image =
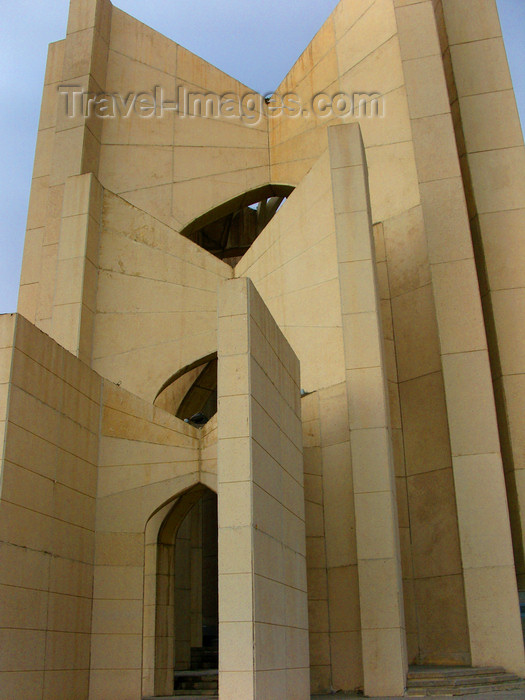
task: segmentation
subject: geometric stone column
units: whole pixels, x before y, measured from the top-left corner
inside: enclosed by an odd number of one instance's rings
[[[300,410],[299,362],[249,279],[241,278],[222,282],[219,288],[218,394],[219,662],[220,700],[283,698],[289,700],[307,700],[310,696],[302,446]]]
[[[328,129],[335,217],[348,399],[355,511],[364,681],[365,695],[402,695],[405,687],[407,661],[397,509],[383,343],[365,155],[359,126],[354,124],[332,126]]]
[[[460,0],[448,0],[442,4],[456,95],[456,134],[461,130],[458,148],[463,168],[469,172],[467,201],[485,321],[500,433],[503,463],[505,468],[519,589],[525,591],[525,453],[523,439],[525,432],[525,416],[522,403],[525,384],[525,325],[519,321],[525,312],[525,149],[499,22],[496,0],[486,0],[475,10]],[[475,22],[465,20],[465,11],[477,14]]]
[[[500,665],[518,674],[525,674],[524,653],[506,493],[485,329],[478,282],[452,118],[449,109],[447,86],[441,60],[441,50],[432,2],[428,1],[397,8],[396,15],[401,38],[400,45],[407,85],[415,154],[427,237],[433,294],[436,310],[450,437],[472,665],[477,666]],[[421,66],[427,66],[431,60],[438,68],[422,93],[419,79]],[[485,82],[486,72],[481,68],[481,84]]]

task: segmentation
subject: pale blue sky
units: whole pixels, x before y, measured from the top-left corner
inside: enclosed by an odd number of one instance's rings
[[[257,91],[264,93],[274,90],[336,4],[338,0],[261,0],[255,3],[243,0],[115,0],[115,5],[204,58]],[[46,57],[48,43],[65,37],[69,0],[0,0],[1,34],[0,53],[0,180],[0,313],[15,311],[16,307],[28,201]],[[522,123],[525,123],[525,0],[497,0],[499,12]]]

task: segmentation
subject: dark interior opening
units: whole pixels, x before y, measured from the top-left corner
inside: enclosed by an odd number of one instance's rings
[[[183,368],[170,378],[159,391],[155,399],[154,404],[183,420],[199,427],[207,423],[217,411],[217,354],[213,353]]]
[[[292,191],[293,187],[285,185],[268,185],[252,191],[223,204],[199,218],[186,227],[181,233],[188,238],[209,252],[233,266],[237,263],[270,221]]]

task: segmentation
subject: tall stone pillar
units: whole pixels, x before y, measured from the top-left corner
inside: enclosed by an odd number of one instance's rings
[[[300,412],[299,362],[249,279],[243,278],[222,282],[219,291],[218,398],[219,658],[219,689],[221,700],[284,698],[288,700],[306,700],[310,697],[302,447]]]
[[[520,675],[525,673],[524,652],[506,492],[485,328],[459,160],[433,4],[428,0],[414,5],[401,6],[396,9],[401,51],[407,84],[416,160],[427,238],[432,286],[437,318],[450,439],[472,664],[479,666],[500,665]],[[427,90],[423,95],[418,71],[432,62],[436,67],[434,80],[427,83]],[[477,78],[483,81],[488,74],[484,70]],[[473,67],[471,62],[469,69],[465,68],[464,79]],[[441,156],[436,159],[436,146]],[[445,3],[449,11],[453,3]]]
[[[405,687],[407,661],[399,537],[388,400],[379,299],[377,284],[365,155],[359,125],[352,124],[329,127],[329,138],[343,326],[355,510],[364,681],[365,695],[402,695]]]

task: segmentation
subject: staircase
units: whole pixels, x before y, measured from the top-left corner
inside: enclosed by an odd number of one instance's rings
[[[206,646],[200,647],[191,647],[191,669],[218,669],[218,639],[212,639]]]
[[[205,669],[203,670],[194,670],[175,672],[174,677],[174,686],[173,697],[204,697],[209,699],[218,697],[218,669]]]
[[[193,697],[210,698],[218,698],[218,640],[214,639],[213,641],[205,646],[191,649],[191,670],[181,671],[175,671],[174,676],[174,688],[173,697],[182,697],[189,698]]]
[[[502,667],[473,668],[469,667],[447,667],[411,666],[408,671],[406,696],[411,697],[452,695],[457,696],[482,693],[491,694],[512,690],[525,690],[525,680],[511,673],[507,673]]]

